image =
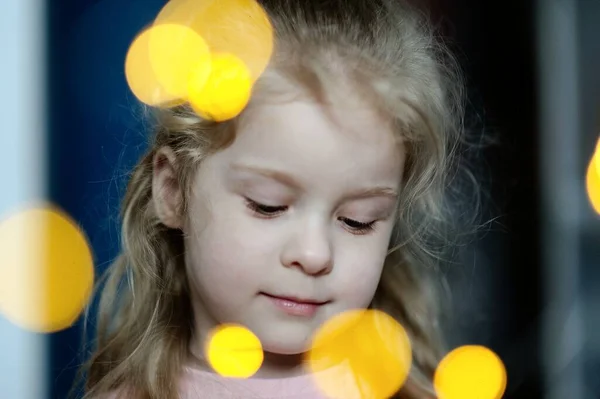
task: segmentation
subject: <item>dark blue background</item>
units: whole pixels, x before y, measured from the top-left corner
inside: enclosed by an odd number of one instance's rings
[[[82,224],[90,240],[95,257],[97,277],[117,254],[119,243],[119,201],[122,196],[127,174],[146,146],[147,136],[140,114],[141,108],[127,87],[124,72],[124,62],[129,45],[137,33],[154,18],[164,4],[165,0],[50,0],[48,9],[50,22],[49,47],[50,138],[50,197]],[[82,321],[73,328],[51,335],[51,398],[66,399],[79,365],[84,359],[82,348]]]

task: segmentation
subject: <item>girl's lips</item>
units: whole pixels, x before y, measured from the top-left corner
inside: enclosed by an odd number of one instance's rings
[[[319,308],[327,302],[310,299],[301,299],[291,296],[279,296],[262,293],[267,299],[279,309],[290,315],[296,316],[309,317],[314,315]]]

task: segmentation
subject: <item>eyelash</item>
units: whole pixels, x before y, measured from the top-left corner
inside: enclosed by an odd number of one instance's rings
[[[359,222],[351,219],[345,218],[340,218],[340,220],[344,222],[347,226],[349,226],[353,233],[359,235],[366,234],[370,232],[375,230],[374,227],[376,221],[364,223]]]
[[[287,210],[288,206],[270,206],[258,203],[245,197],[246,202],[246,206],[255,213],[259,215],[264,217],[271,218],[277,216],[281,212]]]
[[[254,214],[267,219],[273,218],[277,216],[282,212],[289,208],[286,206],[270,206],[258,203],[248,198],[245,197],[246,205]],[[366,234],[374,230],[375,221],[364,223],[347,218],[342,217],[338,219],[343,222],[350,229],[353,234],[359,235]]]

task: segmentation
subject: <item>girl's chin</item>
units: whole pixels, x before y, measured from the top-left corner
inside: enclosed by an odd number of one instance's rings
[[[294,342],[286,341],[271,342],[267,341],[262,343],[263,345],[263,350],[267,356],[280,356],[299,357],[304,355],[310,348],[306,342]]]

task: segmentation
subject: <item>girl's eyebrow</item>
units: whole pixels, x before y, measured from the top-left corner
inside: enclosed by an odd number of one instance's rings
[[[399,197],[397,191],[390,187],[370,187],[358,189],[352,192],[345,197],[353,199],[358,199],[376,197],[386,197],[395,200]]]
[[[276,181],[291,188],[296,191],[302,191],[303,186],[296,178],[284,172],[278,170],[251,165],[243,164],[231,164],[231,169],[240,172],[247,172],[262,176]],[[375,197],[386,197],[396,201],[398,197],[398,192],[391,187],[379,186],[374,187],[359,188],[345,195],[345,199],[361,199]]]
[[[284,172],[273,169],[250,165],[244,164],[233,164],[231,167],[234,171],[239,172],[247,172],[265,177],[274,180],[295,190],[296,191],[302,191],[302,185],[297,179],[290,175]]]

